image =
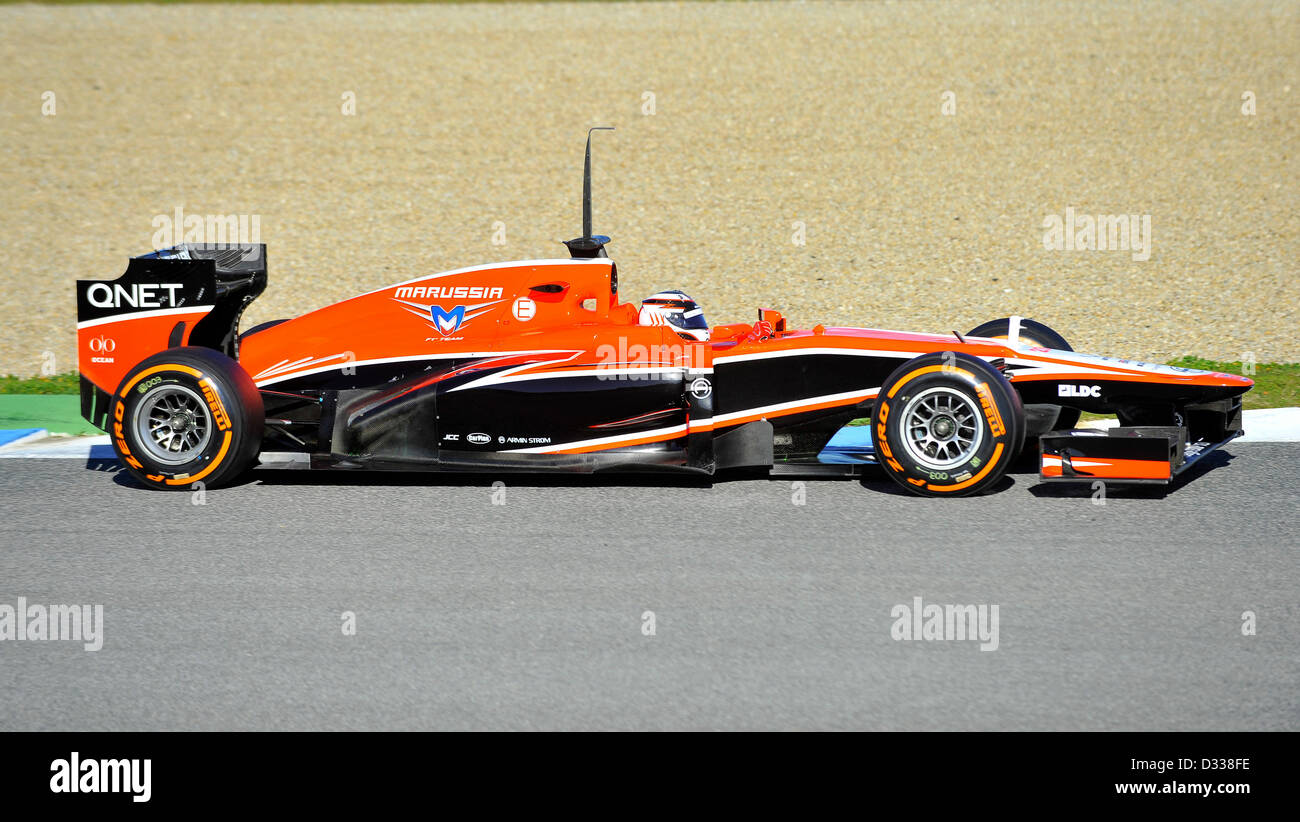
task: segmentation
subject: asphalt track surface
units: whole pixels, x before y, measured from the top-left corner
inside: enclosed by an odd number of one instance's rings
[[[518,479],[494,490],[493,478],[281,473],[209,494],[196,506],[191,494],[147,492],[104,465],[71,460],[9,460],[0,466],[0,602],[103,603],[105,642],[97,653],[72,642],[0,641],[0,729],[238,729],[1300,729],[1300,541],[1295,488],[1300,446],[1237,443],[1172,491],[1112,492],[1097,506],[1089,489],[1038,485],[1031,474],[1012,474],[992,496],[934,501],[902,495],[882,478],[806,482],[802,506],[791,480],[742,479],[709,486],[674,480]],[[985,652],[971,641],[896,641],[890,609],[919,597],[926,603],[999,605],[999,649]],[[1244,611],[1256,613],[1256,636],[1242,635]],[[356,635],[343,635],[344,611],[355,613]],[[655,611],[655,635],[642,634],[647,610]]]

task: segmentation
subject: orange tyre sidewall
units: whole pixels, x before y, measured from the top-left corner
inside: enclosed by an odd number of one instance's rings
[[[111,442],[119,458],[127,469],[152,487],[176,490],[186,489],[210,477],[223,466],[232,454],[235,435],[227,403],[217,382],[198,369],[179,363],[163,363],[130,372],[118,389],[113,399],[110,429]],[[202,454],[193,461],[176,466],[162,465],[150,460],[147,451],[139,447],[130,419],[135,403],[147,388],[168,382],[177,383],[198,392],[207,404],[212,420],[214,435]]]
[[[995,471],[1000,473],[1015,452],[1016,421],[1007,419],[1008,409],[999,407],[997,395],[990,385],[988,376],[977,372],[959,361],[954,365],[919,365],[891,384],[878,398],[872,423],[878,463],[896,480],[916,493],[938,496],[970,493]],[[917,462],[903,445],[902,419],[897,419],[909,399],[921,390],[940,386],[957,388],[973,400],[980,412],[983,439],[978,449],[963,463],[944,470],[933,469]]]

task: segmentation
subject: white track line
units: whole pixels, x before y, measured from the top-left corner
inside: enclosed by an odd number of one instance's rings
[[[0,458],[53,459],[116,459],[108,434],[97,436],[67,437],[48,437],[34,442],[23,444],[14,443],[0,448]]]

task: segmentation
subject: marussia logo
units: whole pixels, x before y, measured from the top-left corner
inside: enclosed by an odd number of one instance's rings
[[[500,297],[503,292],[502,287],[448,287],[442,288],[431,286],[427,287],[404,287],[396,289],[394,300],[402,304],[408,312],[420,317],[443,337],[453,335],[471,320],[489,311],[491,307],[503,301],[492,297]],[[421,304],[400,298],[406,296],[437,298],[486,298],[490,301],[471,304],[459,304],[449,309],[437,304]]]
[[[1076,385],[1060,384],[1058,387],[1058,396],[1063,397],[1100,397],[1100,386],[1096,385]]]
[[[503,287],[476,287],[405,286],[395,289],[395,298],[458,299],[465,300],[486,299],[490,300],[501,297],[503,293]]]

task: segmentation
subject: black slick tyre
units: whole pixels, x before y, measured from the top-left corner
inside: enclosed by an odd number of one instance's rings
[[[1024,415],[1018,394],[996,368],[971,355],[949,351],[922,355],[904,363],[890,375],[881,388],[872,419],[872,436],[876,458],[888,476],[906,490],[925,496],[951,497],[982,493],[997,484],[1024,444]]]
[[[197,347],[177,347],[152,355],[131,369],[114,394],[110,407],[109,433],[114,450],[125,468],[144,485],[158,490],[188,490],[201,481],[205,487],[217,487],[238,477],[253,465],[261,445],[265,417],[261,397],[252,379],[237,362],[216,351]]]

